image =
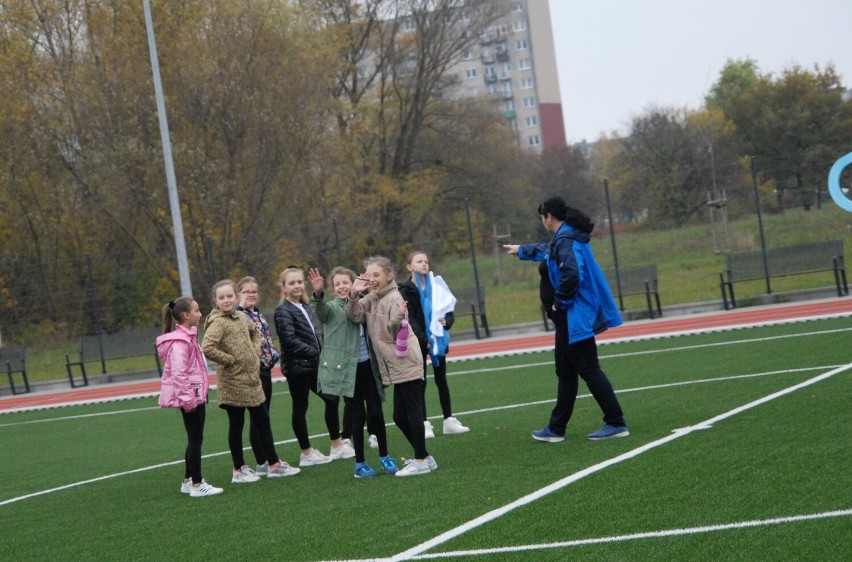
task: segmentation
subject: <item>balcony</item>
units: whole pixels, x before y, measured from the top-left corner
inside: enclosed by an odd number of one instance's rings
[[[505,62],[509,61],[509,53],[508,49],[497,49],[495,55],[496,53],[496,60],[499,62]]]
[[[505,112],[505,116],[510,119],[512,119],[516,117],[517,115],[516,111],[514,110],[509,110]]]
[[[487,74],[483,74],[484,79],[486,84],[489,84],[496,83],[498,79],[496,74],[494,73],[485,73]]]

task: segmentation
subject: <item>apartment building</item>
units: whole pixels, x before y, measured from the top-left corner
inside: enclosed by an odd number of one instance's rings
[[[566,142],[551,21],[548,0],[511,0],[509,13],[493,25],[481,36],[477,45],[464,53],[463,59],[453,70],[459,78],[460,96],[486,96],[492,99],[506,119],[509,127],[517,133],[518,144],[523,148],[539,152],[551,147],[565,146]]]

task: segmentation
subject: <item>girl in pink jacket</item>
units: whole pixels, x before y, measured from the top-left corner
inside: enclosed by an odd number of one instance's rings
[[[202,315],[197,302],[192,297],[181,297],[163,306],[163,334],[156,339],[156,348],[163,366],[159,404],[163,408],[178,408],[182,415],[188,441],[185,456],[185,474],[180,490],[192,497],[212,496],[222,493],[223,489],[209,485],[201,476],[201,451],[209,384],[205,359],[197,340],[197,329]]]

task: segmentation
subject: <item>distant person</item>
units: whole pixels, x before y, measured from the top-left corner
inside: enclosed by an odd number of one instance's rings
[[[351,289],[346,307],[347,314],[356,324],[366,323],[368,334],[376,356],[383,385],[394,387],[394,403],[393,416],[394,422],[412,446],[415,455],[395,474],[402,477],[425,474],[438,469],[437,461],[427,452],[422,408],[423,360],[416,338],[409,331],[406,338],[398,338],[407,310],[407,304],[400,294],[396,283],[392,264],[387,257],[377,256],[365,260],[366,272],[357,277]]]
[[[321,345],[315,318],[307,305],[308,299],[305,284],[305,275],[301,268],[288,267],[280,274],[281,300],[274,312],[274,320],[280,344],[282,370],[286,376],[292,403],[291,423],[301,449],[300,466],[305,467],[326,464],[336,459],[347,459],[355,456],[354,449],[342,440],[338,410],[339,397],[323,394],[318,390],[318,374]],[[330,455],[325,455],[311,445],[306,417],[311,392],[319,396],[324,402],[324,418],[331,442]]]
[[[308,276],[312,289],[311,305],[324,327],[324,339],[320,359],[318,386],[321,393],[342,396],[352,415],[352,437],[355,453],[354,477],[361,479],[377,476],[378,472],[366,462],[364,447],[364,429],[367,424],[374,433],[379,451],[381,468],[387,474],[395,474],[398,469],[395,459],[389,455],[383,409],[384,392],[375,358],[370,349],[363,324],[357,324],[348,317],[345,309],[349,294],[356,277],[354,272],[341,266],[331,270],[330,276],[334,299],[327,301],[324,297],[325,281],[318,269],[309,269]]]
[[[201,453],[209,385],[206,363],[197,339],[197,329],[202,315],[197,302],[191,297],[184,296],[168,303],[162,308],[163,334],[156,339],[156,348],[163,367],[158,405],[164,408],[176,408],[180,410],[187,435],[187,444],[185,455],[184,479],[179,490],[193,497],[220,495],[224,490],[209,484],[203,479],[201,469]]]
[[[431,358],[433,372],[443,416],[443,435],[467,433],[471,430],[453,416],[451,398],[447,377],[446,357],[450,341],[449,329],[453,326],[455,298],[442,278],[434,275],[430,269],[428,255],[422,251],[415,251],[408,256],[407,263],[410,278],[399,285],[399,291],[408,304],[409,324],[417,337],[424,359],[424,381],[423,385],[424,419],[426,438],[434,438],[434,428],[427,418],[425,401],[426,391],[427,353]]]
[[[272,377],[272,369],[279,360],[280,355],[273,342],[267,322],[257,307],[260,297],[259,285],[254,277],[247,276],[237,281],[237,287],[239,302],[237,309],[243,312],[256,326],[261,336],[260,359],[260,369],[259,373],[261,384],[265,397],[264,406],[271,419]],[[255,470],[256,475],[261,476],[266,475],[268,471],[268,463],[262,459],[263,453],[262,449],[256,448],[255,444],[260,442],[258,428],[250,423],[249,433],[250,441],[257,464]]]
[[[221,280],[213,286],[214,306],[206,321],[202,349],[207,358],[217,363],[218,406],[227,412],[229,422],[228,441],[233,463],[232,483],[237,484],[256,482],[260,479],[245,463],[243,451],[243,432],[246,410],[248,410],[252,425],[257,428],[257,441],[253,446],[262,451],[261,459],[268,464],[267,477],[272,478],[296,475],[300,470],[279,459],[275,449],[269,416],[264,404],[265,398],[259,375],[261,336],[254,323],[236,309],[238,303],[235,284],[230,280]]]
[[[561,197],[552,197],[538,205],[538,213],[546,230],[553,235],[548,244],[504,245],[509,254],[517,255],[520,259],[546,262],[548,276],[554,292],[551,317],[555,326],[555,365],[558,382],[557,402],[546,427],[532,432],[533,439],[548,442],[560,442],[564,440],[567,425],[571,418],[578,391],[578,375],[585,381],[604,415],[604,426],[586,436],[589,440],[596,440],[628,436],[629,432],[619,403],[609,380],[599,365],[595,336],[608,328],[622,325],[622,319],[604,275],[593,255],[590,242],[590,235],[594,225],[584,213],[568,206]],[[548,299],[549,292],[545,286],[541,290],[542,302]]]

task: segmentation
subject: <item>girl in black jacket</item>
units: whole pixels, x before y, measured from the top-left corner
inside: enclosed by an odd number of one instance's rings
[[[304,272],[300,268],[289,267],[281,273],[281,300],[274,313],[274,320],[280,343],[281,369],[287,380],[292,402],[292,427],[301,448],[300,466],[304,467],[325,464],[337,459],[352,458],[355,450],[341,438],[337,399],[317,393],[318,369],[321,344],[310,308],[306,306],[307,300]],[[325,420],[331,442],[330,456],[325,455],[311,446],[306,419],[310,391],[321,397],[325,404]]]

